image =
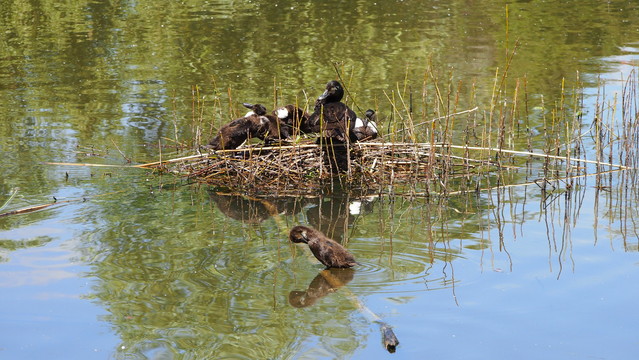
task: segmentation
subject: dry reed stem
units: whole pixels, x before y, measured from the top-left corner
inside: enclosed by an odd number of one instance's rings
[[[579,162],[615,167],[622,170],[628,170],[633,168],[626,166],[618,164],[602,162],[593,160],[589,160],[557,155],[551,155],[526,151],[520,151],[503,149],[497,148],[475,147],[462,145],[438,145],[441,146],[447,146],[453,148],[473,150],[489,150],[487,151],[506,153],[526,156],[541,157],[549,159],[561,160],[565,160],[571,162]]]
[[[80,163],[75,163],[55,162],[41,162],[41,164],[45,165],[68,166],[77,166],[94,167],[98,167],[121,168],[143,168],[145,164],[141,165],[128,165],[106,164],[102,164]],[[151,163],[153,166],[162,164],[159,162],[154,162],[156,163]]]

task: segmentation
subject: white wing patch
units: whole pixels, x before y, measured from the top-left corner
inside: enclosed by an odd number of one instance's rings
[[[369,121],[368,125],[366,126],[377,135],[378,131],[376,123],[373,121]]]
[[[284,107],[277,109],[276,112],[278,118],[283,119],[287,118],[289,114],[288,110]]]

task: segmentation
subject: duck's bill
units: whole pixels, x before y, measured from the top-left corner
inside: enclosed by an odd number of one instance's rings
[[[318,100],[323,100],[327,98],[329,94],[328,90],[327,90],[323,92],[323,94],[318,97]]]

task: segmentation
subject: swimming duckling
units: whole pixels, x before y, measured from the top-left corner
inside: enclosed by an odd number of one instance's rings
[[[341,245],[335,241],[327,237],[321,232],[315,229],[305,226],[295,226],[290,232],[289,237],[291,242],[298,243],[306,243],[315,257],[324,265],[328,268],[348,268],[358,264],[351,253]]]

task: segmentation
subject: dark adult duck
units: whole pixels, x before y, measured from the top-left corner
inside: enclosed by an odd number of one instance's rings
[[[321,136],[328,138],[335,139],[341,142],[346,142],[349,131],[355,124],[357,117],[356,113],[345,104],[341,102],[344,95],[344,90],[341,84],[334,80],[327,83],[325,91],[320,95],[316,101],[314,111],[311,115],[309,121],[312,130],[321,134]],[[358,140],[349,135],[348,139],[356,141]]]

